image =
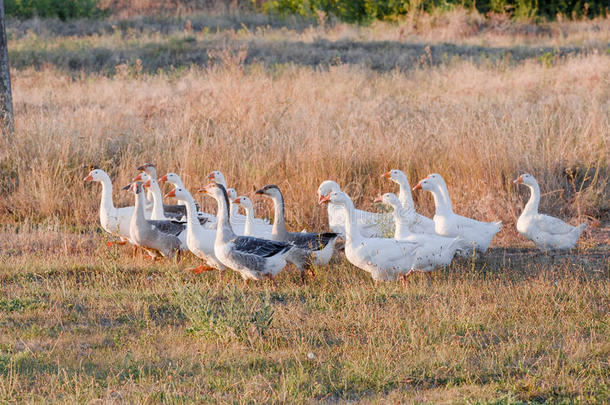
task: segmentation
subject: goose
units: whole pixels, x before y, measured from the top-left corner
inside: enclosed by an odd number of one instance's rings
[[[154,213],[151,217],[156,220],[171,219],[182,219],[186,214],[186,208],[182,205],[177,205],[163,204],[162,199],[162,193],[157,180],[157,173],[155,165],[151,163],[146,163],[136,168],[142,172],[131,181],[141,181],[145,182],[150,179],[151,183],[149,188],[153,201],[153,209]],[[155,207],[155,198],[157,202]]]
[[[217,170],[210,173],[207,178],[215,183],[223,185],[229,197],[230,207],[230,212],[231,224],[235,233],[239,235],[244,235],[246,218],[244,215],[238,213],[238,207],[232,203],[237,198],[237,194],[234,189],[227,187],[226,179],[223,173]],[[265,219],[255,218],[254,223],[258,226],[262,227],[267,226],[271,228],[269,221]]]
[[[130,238],[134,244],[145,249],[152,256],[156,259],[161,256],[171,258],[183,247],[183,241],[178,237],[185,233],[185,228],[184,224],[171,221],[161,220],[147,220],[144,215],[144,207],[143,188],[141,182],[134,182],[122,188],[128,190],[134,193],[135,197],[135,205],[130,222]]]
[[[221,184],[211,183],[197,191],[212,196],[218,203],[218,222],[214,247],[214,252],[219,261],[227,267],[236,271],[240,274],[246,283],[250,280],[259,280],[263,278],[273,278],[286,266],[286,256],[294,246],[288,243],[273,241],[247,236],[239,236],[235,234],[230,223],[229,202],[225,187]]]
[[[433,220],[425,216],[420,214],[415,211],[414,204],[411,192],[411,187],[405,173],[397,169],[392,169],[382,175],[382,178],[389,179],[399,185],[399,193],[398,198],[402,207],[407,211],[402,211],[405,215],[404,221],[404,225],[408,226],[413,233],[420,233],[435,234],[435,226]],[[393,219],[397,219],[395,215]]]
[[[422,233],[412,233],[409,221],[412,219],[410,213],[413,211],[406,212],[401,200],[394,193],[386,193],[376,199],[375,202],[380,202],[393,208],[394,220],[396,227],[394,239],[402,241],[408,241],[421,243],[422,247],[416,252],[414,268],[419,271],[427,272],[450,265],[453,258],[457,250],[462,249],[467,249],[471,246],[466,241],[459,236],[454,238],[444,237],[436,234]]]
[[[357,209],[355,209],[355,220],[360,232],[363,237],[379,237],[383,236],[393,229],[393,217],[389,214],[382,214],[369,212]],[[329,226],[332,231],[338,234],[345,239],[345,217],[343,209],[339,205],[328,204],[328,214]],[[321,183],[317,191],[320,201],[334,191],[341,191],[339,185],[335,182],[331,180],[326,180]]]
[[[308,269],[313,273],[312,266],[319,266],[326,265],[330,260],[334,251],[334,245],[339,235],[333,232],[323,233],[291,232],[286,231],[284,211],[285,206],[283,194],[277,185],[270,184],[255,192],[255,194],[264,195],[272,199],[274,206],[274,218],[272,232],[272,240],[293,243],[295,247],[287,258],[291,262],[295,264],[297,268],[301,273],[302,278],[304,278],[304,270]]]
[[[134,208],[133,206],[117,208],[114,205],[112,197],[112,183],[110,177],[104,170],[98,169],[93,169],[84,179],[85,182],[99,182],[102,187],[100,207],[100,224],[105,231],[114,236],[119,237],[120,241],[115,243],[123,245],[130,241],[130,223]],[[108,242],[108,245],[111,246],[113,242]]]
[[[454,213],[446,184],[443,178],[438,174],[431,174],[419,181],[417,185],[412,189],[415,191],[421,189],[431,192],[435,202],[435,215],[433,219],[435,224],[435,232],[441,236],[452,237],[460,236],[471,244],[470,249],[462,251],[462,255],[466,255],[470,253],[475,249],[482,253],[486,252],[495,234],[501,229],[502,225],[501,221],[493,222],[483,222],[458,215]]]
[[[211,214],[201,211],[199,206],[195,201],[195,204],[197,215],[202,225],[209,229],[216,229],[216,223],[217,221],[215,216]],[[170,172],[158,179],[159,183],[163,182],[167,182],[171,184],[175,188],[181,188],[187,190],[180,177],[176,173]],[[186,206],[188,203],[182,200],[178,200],[178,204]],[[204,218],[207,222],[202,221]]]
[[[175,198],[179,201],[184,203],[187,211],[187,223],[186,228],[187,232],[186,239],[186,245],[191,252],[196,256],[204,260],[208,266],[202,265],[190,270],[198,274],[204,271],[215,269],[222,271],[226,270],[226,268],[215,255],[214,250],[214,245],[216,237],[216,230],[208,229],[201,225],[198,219],[196,204],[194,199],[190,193],[183,187],[176,187],[165,195],[169,198]]]
[[[254,209],[252,201],[249,197],[245,196],[240,196],[233,200],[233,203],[238,207],[242,207],[246,213],[246,221],[243,236],[253,236],[265,239],[272,239],[272,227],[268,226],[262,226],[259,224],[255,223],[254,213]]]
[[[355,266],[369,272],[375,281],[393,281],[400,277],[404,282],[407,276],[413,273],[417,250],[421,248],[421,243],[387,238],[369,238],[362,236],[356,218],[356,211],[352,201],[348,195],[341,191],[332,191],[319,200],[320,204],[329,202],[338,206],[344,211],[346,240],[345,245],[345,252],[347,260]]]
[[[557,249],[555,250],[571,249],[575,246],[581,234],[586,228],[586,222],[576,226],[570,225],[561,220],[561,219],[538,213],[538,209],[540,200],[540,188],[535,178],[530,174],[525,173],[520,175],[514,182],[516,184],[523,184],[530,188],[531,192],[530,198],[518,220],[516,227],[519,233],[534,242],[538,249],[542,250]]]

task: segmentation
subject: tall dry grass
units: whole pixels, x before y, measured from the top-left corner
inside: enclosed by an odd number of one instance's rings
[[[410,72],[375,73],[362,68],[339,65],[326,70],[289,66],[268,70],[256,66],[242,67],[243,52],[227,51],[215,55],[220,62],[213,68],[193,68],[173,74],[148,75],[126,66],[114,78],[94,75],[72,76],[50,69],[13,71],[16,133],[1,140],[2,195],[0,205],[1,222],[43,222],[52,219],[74,226],[90,226],[97,223],[100,188],[81,184],[90,164],[108,170],[117,187],[124,185],[135,173],[135,167],[145,161],[157,163],[160,172],[173,171],[180,173],[190,189],[203,184],[210,170],[220,169],[241,194],[268,183],[277,183],[287,196],[289,224],[295,229],[324,229],[325,212],[315,204],[315,190],[321,181],[332,178],[345,186],[360,207],[373,210],[372,200],[379,192],[397,189],[378,175],[391,168],[405,169],[412,184],[430,172],[439,172],[447,179],[456,211],[483,220],[502,220],[506,225],[500,239],[514,240],[513,226],[522,206],[525,190],[517,190],[510,181],[525,170],[536,176],[545,192],[541,209],[573,221],[608,221],[608,160],[610,125],[610,65],[608,55],[577,56],[543,63],[532,60],[515,66],[487,65],[459,61],[438,67],[423,66]],[[418,209],[429,215],[433,213],[432,199],[427,194],[415,194]],[[130,196],[114,191],[117,204],[131,204]]]

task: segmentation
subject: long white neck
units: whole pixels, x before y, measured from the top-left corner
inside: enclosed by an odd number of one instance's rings
[[[135,208],[134,212],[132,216],[131,224],[137,226],[135,227],[139,229],[145,224],[146,220],[144,212],[144,199],[143,192],[135,193]]]
[[[218,206],[217,219],[217,223],[216,242],[227,242],[235,237],[235,234],[231,226],[230,221],[228,201],[226,194],[217,199]]]
[[[409,209],[413,208],[414,206],[410,185],[405,175],[395,181],[400,185],[399,193],[398,197],[403,207]]]
[[[104,176],[102,180],[100,181],[102,189],[101,195],[100,210],[100,218],[102,218],[113,212],[115,208],[113,204],[112,195],[112,184],[110,179],[108,176]]]
[[[162,197],[160,188],[156,180],[150,178],[150,185],[149,189],[152,191],[153,203],[153,208],[151,216],[151,219],[156,220],[165,220],[166,218],[164,214]]]
[[[345,224],[346,242],[350,244],[354,244],[359,242],[362,240],[362,236],[358,227],[357,222],[355,216],[355,209],[352,201],[348,199],[344,204],[338,205],[343,208],[346,219]]]
[[[248,206],[244,205],[244,209],[246,213],[246,220],[245,224],[244,235],[248,235],[249,236],[253,235],[253,221],[254,223],[253,207]]]
[[[188,193],[185,200],[179,200],[186,206],[187,218],[187,233],[192,235],[195,230],[201,228],[201,225],[198,218],[196,206],[194,198]]]
[[[406,220],[403,215],[402,207],[397,205],[393,205],[394,210],[393,212],[393,216],[395,224],[395,230],[394,239],[402,239],[411,235],[412,235],[405,223]]]
[[[538,213],[539,204],[540,200],[540,189],[537,183],[531,184],[525,184],[530,188],[531,192],[530,198],[524,209],[523,213],[527,215],[533,215]]]
[[[272,230],[273,235],[283,237],[287,236],[287,231],[285,226],[284,209],[284,201],[282,195],[278,196],[271,196],[274,204],[274,220]]]
[[[238,213],[239,208],[236,204],[231,201],[230,204],[230,216],[234,218],[235,220],[235,218]]]
[[[436,215],[445,215],[453,213],[451,202],[448,195],[448,190],[446,190],[446,186],[440,185],[434,185],[433,189],[429,190],[432,194],[435,202]]]

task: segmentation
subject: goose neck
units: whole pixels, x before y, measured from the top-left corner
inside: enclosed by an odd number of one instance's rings
[[[531,195],[524,209],[524,214],[536,214],[538,211],[540,199],[540,189],[537,183],[531,184],[533,185],[527,184],[531,191]]]
[[[287,236],[287,232],[285,224],[284,209],[284,200],[281,194],[278,196],[271,196],[274,204],[274,220],[272,230],[273,235],[282,237]]]

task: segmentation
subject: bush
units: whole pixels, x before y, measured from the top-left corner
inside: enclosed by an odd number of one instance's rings
[[[5,15],[20,18],[30,18],[35,16],[44,17],[57,17],[62,20],[77,18],[97,18],[107,15],[107,10],[102,10],[99,5],[99,0],[7,0],[4,2],[5,10]]]
[[[349,22],[366,22],[376,19],[392,19],[416,10],[427,12],[441,11],[458,7],[463,7],[469,9],[476,8],[478,12],[485,14],[490,12],[497,13],[507,13],[517,18],[544,20],[554,19],[557,15],[561,15],[573,18],[603,16],[608,13],[606,0],[551,0],[545,1],[537,0],[375,0],[267,0],[262,6],[265,11],[283,14],[296,14],[306,16],[316,15],[320,12],[334,15],[340,19]]]

